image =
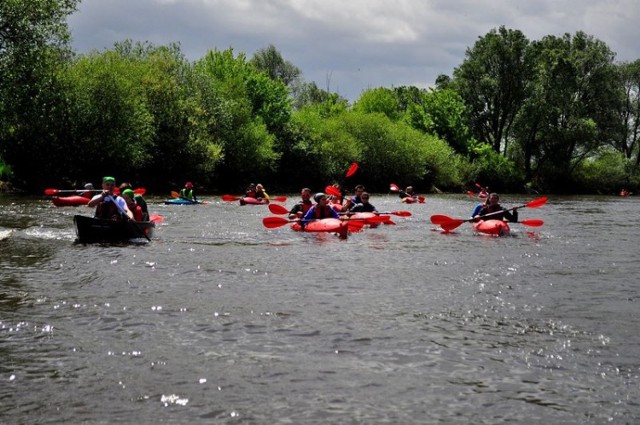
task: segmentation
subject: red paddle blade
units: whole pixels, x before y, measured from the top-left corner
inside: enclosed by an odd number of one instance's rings
[[[477,188],[482,190],[483,188],[479,183],[475,183],[475,185]]]
[[[240,198],[233,195],[230,195],[226,194],[221,196],[222,201],[229,202],[231,202],[238,201]]]
[[[418,196],[418,199],[419,203],[425,203],[426,198],[423,196]]]
[[[533,200],[527,203],[525,206],[529,208],[537,208],[542,206],[547,202],[548,198],[546,197],[542,197]]]
[[[280,217],[266,217],[261,221],[263,221],[263,225],[268,228],[275,228],[280,227],[290,222],[288,219]]]
[[[535,227],[539,227],[545,224],[543,220],[535,219],[525,219],[527,220],[522,220],[518,222],[526,226]]]
[[[325,193],[329,195],[336,196],[341,196],[340,190],[337,188],[333,186],[330,185],[325,187]]]
[[[287,198],[286,196],[277,196],[275,197],[268,198],[272,201],[279,202],[286,202]]]
[[[365,225],[364,221],[355,220],[353,221],[347,221],[347,227],[350,232],[357,232],[363,229],[364,225]]]
[[[164,217],[163,217],[159,215],[152,214],[151,216],[150,214],[149,220],[155,223],[160,223],[164,222]]]
[[[358,168],[358,164],[355,162],[351,164],[351,165],[346,173],[346,177],[350,177],[351,176],[356,172]]]
[[[395,222],[391,220],[386,220],[388,221],[383,222],[383,224],[388,225],[396,225],[396,223]]]
[[[290,211],[287,208],[281,205],[277,204],[272,204],[270,203],[268,207],[271,213],[276,214],[286,214]]]
[[[390,191],[396,192],[399,191],[399,187],[396,184],[392,183],[390,185]]]
[[[454,222],[459,221],[456,219],[445,215],[441,215],[437,214],[439,215],[432,215],[430,218],[431,222],[436,225],[441,225],[439,224]]]
[[[45,188],[44,194],[49,196],[58,194],[60,191],[59,189],[47,188],[46,190]]]
[[[408,217],[412,216],[412,213],[409,211],[402,210],[400,211],[393,211],[389,213],[387,214],[389,214],[401,217]]]
[[[468,191],[466,192],[468,196],[475,196],[475,193],[472,191]]]
[[[146,193],[146,188],[136,188],[138,189],[134,189],[134,193],[142,196],[143,195]]]

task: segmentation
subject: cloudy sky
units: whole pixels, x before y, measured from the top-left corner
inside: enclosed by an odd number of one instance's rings
[[[300,68],[306,81],[315,81],[320,88],[336,91],[351,101],[357,100],[361,92],[367,88],[412,85],[425,88],[433,85],[438,74],[451,75],[454,68],[462,63],[466,49],[491,30],[501,26],[522,31],[530,40],[537,40],[546,35],[572,34],[580,30],[603,41],[616,53],[618,61],[632,61],[640,58],[640,1],[634,0],[82,0],[78,11],[69,18],[75,51],[80,53],[111,48],[114,42],[126,40],[148,41],[160,46],[177,41],[189,60],[198,60],[209,50],[233,48],[236,53],[244,52],[249,59],[257,50],[273,44],[284,58]]]

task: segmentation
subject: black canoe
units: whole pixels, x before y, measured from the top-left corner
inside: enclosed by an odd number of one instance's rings
[[[74,215],[74,224],[78,242],[85,243],[108,242],[125,242],[132,239],[141,239],[146,240],[152,237],[155,227],[155,223],[151,221],[138,222],[134,221],[117,221],[100,219],[79,215]]]

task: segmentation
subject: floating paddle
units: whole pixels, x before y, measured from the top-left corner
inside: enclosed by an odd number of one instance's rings
[[[358,169],[358,164],[355,162],[353,162],[347,171],[345,176],[347,177],[347,178],[352,176]]]
[[[471,222],[476,220],[476,218],[464,219],[458,219],[443,215],[431,215],[431,222],[434,224],[439,225],[446,231],[451,231],[466,222]],[[542,197],[533,200],[525,204],[508,209],[507,211],[511,211],[517,208],[537,208],[543,206],[547,201],[547,197]],[[540,223],[539,227],[544,223],[540,220],[522,220],[520,223],[537,227],[535,223]],[[483,219],[487,217],[494,216],[502,213],[502,211],[496,211],[496,212],[483,215],[478,218]],[[525,224],[526,222],[530,224]]]

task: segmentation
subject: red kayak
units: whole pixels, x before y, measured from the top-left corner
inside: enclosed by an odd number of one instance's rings
[[[52,197],[52,201],[54,205],[59,207],[68,206],[76,206],[87,205],[90,199],[82,196],[73,195],[75,196],[58,197],[56,196]]]
[[[406,203],[425,203],[425,199],[423,196],[420,196],[416,197],[405,197],[401,199],[401,202]]]
[[[507,222],[502,220],[483,220],[485,221],[480,221],[473,224],[474,230],[478,232],[494,236],[505,236],[510,234],[510,228]]]
[[[339,233],[341,237],[346,238],[348,229],[347,223],[339,219],[331,218],[325,218],[327,219],[322,219],[311,221],[305,225],[304,230],[302,228],[299,223],[292,223],[291,228],[296,231],[317,232]]]
[[[240,205],[264,205],[269,204],[269,200],[265,198],[258,199],[250,197],[242,197],[244,198],[240,198],[239,203],[240,201]]]

